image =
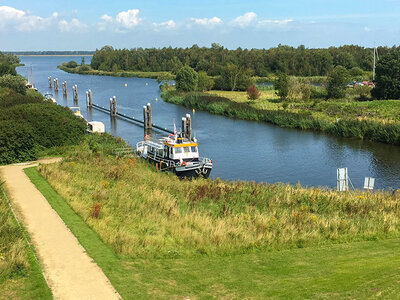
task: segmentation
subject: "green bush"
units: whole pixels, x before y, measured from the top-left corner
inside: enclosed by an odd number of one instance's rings
[[[32,103],[39,103],[43,102],[43,96],[39,93],[33,90],[27,90],[25,95],[20,94],[13,90],[8,88],[0,88],[0,92],[3,92],[4,94],[0,99],[0,108],[6,108],[11,107],[17,105]]]
[[[0,77],[0,87],[5,87],[10,88],[19,93],[25,95],[26,93],[26,81],[24,77],[20,76],[15,76],[8,74]]]
[[[0,76],[7,75],[5,74],[15,75],[13,76],[17,75],[16,71],[14,66],[7,63],[0,63]]]
[[[74,61],[69,61],[66,65],[66,67],[71,68],[75,68],[79,65]]]

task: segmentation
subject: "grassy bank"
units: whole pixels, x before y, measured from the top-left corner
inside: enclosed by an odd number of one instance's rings
[[[114,72],[108,71],[95,70],[89,67],[87,70],[81,70],[80,67],[73,68],[69,68],[63,65],[58,66],[58,68],[65,72],[77,74],[90,75],[108,76],[123,77],[130,77],[147,78],[156,79],[161,78],[164,80],[174,80],[175,76],[169,72],[153,72],[131,71],[118,71]]]
[[[124,298],[235,298],[253,297],[300,298],[354,298],[380,296],[391,297],[398,293],[400,256],[395,250],[399,242],[400,220],[399,193],[369,193],[341,194],[330,190],[308,189],[286,185],[272,185],[214,180],[181,181],[171,174],[159,174],[146,163],[135,159],[117,159],[110,155],[114,143],[111,138],[92,136],[60,164],[39,166],[39,170],[43,177],[33,168],[25,171],[111,281]]]
[[[51,293],[42,274],[41,268],[34,255],[33,249],[27,245],[24,236],[28,236],[26,232],[19,226],[9,206],[2,187],[0,185],[0,292],[0,299],[52,299]]]
[[[400,101],[378,101],[358,102],[345,100],[341,101],[330,101],[318,100],[306,102],[286,103],[281,103],[275,94],[274,90],[268,88],[261,91],[261,96],[258,100],[252,101],[248,100],[245,92],[212,91],[205,93],[181,93],[174,90],[162,91],[162,97],[167,102],[184,106],[190,108],[194,108],[233,118],[271,123],[282,127],[314,130],[338,136],[363,139],[391,144],[400,145],[400,118],[398,112],[400,108]]]

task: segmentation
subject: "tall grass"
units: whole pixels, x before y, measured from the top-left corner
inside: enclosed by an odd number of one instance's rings
[[[218,180],[180,180],[173,174],[158,173],[145,162],[138,159],[120,159],[97,152],[87,151],[87,146],[82,145],[82,151],[77,151],[59,164],[39,166],[40,172],[77,213],[98,233],[100,237],[118,253],[132,257],[152,258],[157,257],[189,257],[205,255],[227,255],[246,252],[257,249],[278,249],[309,246],[320,244],[379,239],[397,236],[400,232],[400,196],[399,192],[353,193],[339,193],[334,191],[281,184],[274,185],[250,182],[230,182]],[[97,217],[93,217],[93,205],[102,205]]]
[[[194,108],[233,118],[266,122],[288,128],[309,129],[319,131],[338,136],[364,139],[396,145],[400,145],[400,123],[389,120],[387,121],[369,118],[360,118],[356,113],[360,110],[360,106],[356,105],[353,106],[352,114],[346,112],[349,106],[344,107],[336,104],[329,105],[306,104],[305,109],[294,109],[290,110],[282,109],[261,109],[245,103],[234,102],[227,98],[215,95],[200,93],[193,93],[183,94],[176,91],[162,91],[162,97],[167,102],[182,105],[189,108]],[[336,114],[329,115],[329,107],[336,107],[336,112],[340,111],[342,118],[335,118]],[[294,108],[300,105],[294,104]],[[319,114],[318,109],[323,112]]]

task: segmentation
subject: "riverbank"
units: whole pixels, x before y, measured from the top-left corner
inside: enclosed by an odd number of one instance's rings
[[[399,235],[399,193],[375,192],[338,193],[329,189],[305,188],[283,184],[257,184],[253,182],[231,182],[218,180],[204,180],[182,181],[172,174],[156,172],[153,166],[137,158],[117,158],[112,155],[112,149],[121,146],[121,141],[108,135],[100,136],[88,136],[83,144],[72,148],[61,163],[38,167],[42,177],[34,170],[28,174],[33,182],[40,185],[45,196],[96,262],[104,271],[121,295],[127,299],[142,297],[173,298],[220,297],[228,295],[232,298],[259,297],[266,296],[312,298],[320,295],[361,297],[375,295],[370,286],[379,286],[381,293],[389,296],[399,292],[397,282],[393,277],[400,263],[400,256],[391,254],[399,241],[387,239]],[[348,275],[361,281],[348,280]],[[272,281],[273,285],[265,285],[265,281]]]
[[[343,137],[363,139],[396,145],[400,145],[400,118],[398,114],[400,107],[400,101],[393,100],[383,101],[369,101],[361,102],[344,100],[338,101],[313,100],[306,102],[280,102],[273,89],[261,91],[261,97],[256,100],[248,100],[245,92],[210,91],[205,93],[183,93],[170,88],[169,90],[163,89],[161,95],[166,102],[206,111],[216,114],[238,119],[266,122],[288,128],[295,128],[305,130],[313,130]]]
[[[56,67],[65,72],[76,74],[91,75],[105,76],[124,77],[128,77],[149,78],[154,79],[173,80],[176,78],[172,73],[168,72],[152,72],[130,71],[119,71],[113,72],[96,70],[92,69],[87,65],[87,69],[82,70],[80,67],[73,68],[69,68],[63,65]]]

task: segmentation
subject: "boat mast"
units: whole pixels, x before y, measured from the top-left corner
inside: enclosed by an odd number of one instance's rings
[[[34,86],[33,79],[33,75],[32,66],[31,67],[31,81],[32,89]]]
[[[375,81],[376,69],[376,60],[379,60],[379,57],[377,49],[375,43],[374,44],[374,49],[373,64],[373,74],[372,78],[374,82]]]

